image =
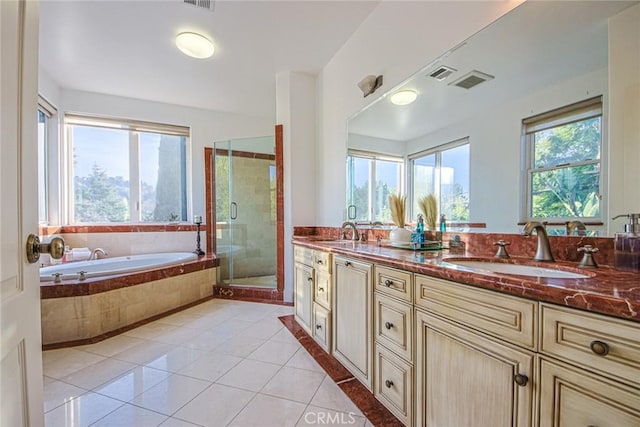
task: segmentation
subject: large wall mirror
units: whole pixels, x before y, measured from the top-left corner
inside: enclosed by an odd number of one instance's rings
[[[467,156],[469,165],[466,175],[462,172],[456,185],[460,198],[447,208],[462,220],[486,224],[485,232],[519,232],[530,211],[533,198],[526,192],[531,191],[538,167],[550,174],[560,174],[559,165],[546,169],[543,161],[531,160],[535,166],[527,173],[528,159],[537,156],[528,152],[523,129],[534,128],[526,118],[544,119],[543,113],[573,105],[577,115],[600,115],[601,149],[599,140],[590,150],[581,148],[583,158],[574,159],[582,171],[588,169],[593,173],[588,184],[592,193],[574,204],[594,214],[589,227],[603,235],[609,234],[609,217],[623,212],[610,212],[609,200],[619,197],[622,188],[610,189],[608,177],[611,170],[617,168],[610,153],[609,136],[610,113],[609,96],[613,84],[610,74],[610,18],[640,7],[639,2],[593,1],[525,2],[477,34],[431,62],[399,86],[387,91],[383,96],[348,120],[348,149],[350,153],[373,154],[381,159],[403,158],[406,169],[395,182],[409,193],[421,184],[418,175],[419,163],[445,166],[446,162],[454,164]],[[415,101],[406,105],[396,105],[390,101],[394,93],[408,89],[417,95]],[[556,148],[556,157],[561,158],[571,147]],[[442,182],[456,179],[443,173],[440,177]],[[381,193],[373,188],[368,194]],[[411,218],[419,212],[413,209]]]

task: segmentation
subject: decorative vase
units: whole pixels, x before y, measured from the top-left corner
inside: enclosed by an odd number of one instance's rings
[[[389,236],[390,241],[394,243],[410,243],[412,234],[410,230],[403,228],[398,227],[391,230]]]

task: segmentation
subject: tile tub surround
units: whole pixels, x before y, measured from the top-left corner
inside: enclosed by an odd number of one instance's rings
[[[468,258],[493,256],[493,252],[476,254],[469,250],[475,246],[469,244],[465,255],[451,254],[447,251],[412,251],[377,245],[375,241],[350,245],[342,247],[307,237],[298,238],[294,235],[294,243],[314,249],[354,257],[381,264],[434,277],[494,290],[536,300],[543,301],[613,316],[640,322],[640,273],[626,272],[619,271],[601,264],[600,268],[592,270],[578,270],[576,262],[560,261],[552,264],[546,263],[534,263],[542,267],[558,267],[595,275],[584,279],[567,279],[545,278],[508,275],[471,273],[446,263],[447,258]],[[510,262],[532,264],[532,257],[534,250],[528,253],[526,258],[514,256],[519,252],[509,249],[512,256]],[[493,243],[494,234],[490,240],[486,234],[484,238]],[[555,242],[551,241],[552,249]]]
[[[112,332],[160,314],[166,313],[204,299],[212,297],[212,287],[216,279],[215,259],[209,258],[178,266],[127,275],[90,279],[83,282],[65,281],[61,284],[45,283],[41,284],[41,309],[43,346],[82,341],[91,342]]]

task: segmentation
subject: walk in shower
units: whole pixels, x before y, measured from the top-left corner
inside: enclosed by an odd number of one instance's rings
[[[275,141],[273,136],[230,140],[214,143],[214,164],[216,235],[216,254],[221,262],[218,271],[218,283],[257,287],[276,288],[276,178]]]

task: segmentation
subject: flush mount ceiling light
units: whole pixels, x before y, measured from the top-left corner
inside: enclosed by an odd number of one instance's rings
[[[415,101],[417,97],[417,93],[412,90],[403,90],[393,94],[390,98],[391,102],[395,105],[406,105],[410,104]]]
[[[200,34],[192,32],[182,32],[176,36],[176,46],[185,54],[192,57],[200,59],[208,58],[212,56],[214,52],[214,47],[212,42],[207,38]]]

